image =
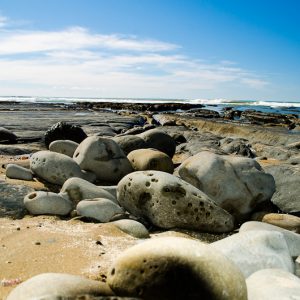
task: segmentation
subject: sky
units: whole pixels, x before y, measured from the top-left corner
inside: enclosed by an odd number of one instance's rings
[[[300,1],[296,0],[75,0],[53,0],[49,1],[33,0],[0,0],[0,96],[95,97],[191,99],[221,99],[280,101],[300,101]]]

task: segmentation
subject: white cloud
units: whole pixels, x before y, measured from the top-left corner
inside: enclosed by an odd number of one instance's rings
[[[8,21],[9,21],[7,17],[0,15],[0,28],[5,27],[7,25]]]

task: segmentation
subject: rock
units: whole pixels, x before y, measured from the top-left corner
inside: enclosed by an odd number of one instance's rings
[[[76,208],[77,212],[79,215],[95,219],[103,223],[109,222],[115,215],[120,214],[125,212],[122,208],[112,201],[108,199],[102,198],[94,198],[96,199],[83,200],[78,203]]]
[[[296,233],[290,231],[277,226],[261,222],[250,221],[245,223],[240,227],[240,232],[257,231],[261,230],[266,231],[266,230],[271,231],[281,232],[283,235],[285,239],[290,252],[291,257],[297,257],[300,253],[300,235]]]
[[[93,280],[87,279],[83,277],[74,275],[59,273],[44,273],[35,276],[18,285],[12,292],[8,295],[7,300],[31,300],[35,299],[44,300],[52,300],[65,299],[62,297],[73,297],[83,295],[113,295],[113,293],[110,289],[105,283]]]
[[[69,124],[65,122],[59,122],[50,127],[46,132],[44,138],[46,147],[48,148],[51,142],[55,141],[56,140],[69,140],[73,141],[77,143],[81,143],[87,136],[86,134],[80,126]]]
[[[296,150],[300,149],[300,141],[298,141],[296,142],[291,143],[285,146],[288,148],[291,149],[298,149]]]
[[[126,155],[128,155],[131,151],[139,149],[143,149],[148,148],[147,144],[141,137],[133,135],[124,135],[120,136],[117,136],[112,139],[121,147],[121,148]]]
[[[294,275],[291,274],[283,270],[277,269],[265,269],[256,272],[246,279],[249,300],[293,300],[300,299],[300,279]]]
[[[17,137],[14,133],[7,129],[3,127],[0,127],[0,143],[16,143],[17,141]]]
[[[126,176],[119,182],[117,191],[118,197],[118,202],[128,211],[134,215],[140,217],[145,218],[156,226],[167,229],[176,227],[202,231],[217,232],[225,232],[233,230],[233,219],[231,215],[218,206],[203,193],[191,185],[177,177],[167,173],[158,171],[137,171]]]
[[[128,249],[117,258],[108,274],[107,282],[113,291],[119,295],[140,297],[146,300],[154,299],[158,300],[191,299],[208,299],[212,300],[233,299],[247,299],[247,294],[245,280],[239,270],[227,259],[217,251],[212,251],[209,246],[199,241],[177,237],[160,238],[151,239]]]
[[[218,241],[210,244],[211,249],[216,249],[222,253],[236,264],[242,272],[246,278],[257,271],[262,269],[271,268],[279,268],[292,273],[294,272],[294,265],[284,235],[280,232],[261,230],[256,231],[250,231],[238,233]]]
[[[300,233],[300,219],[299,217],[287,214],[280,214],[274,213],[270,213],[263,216],[262,222],[263,222],[280,227],[288,230],[293,231],[297,233]]]
[[[225,138],[221,140],[220,141],[221,146],[220,148],[228,154],[234,154],[243,156],[251,158],[253,158],[256,156],[255,152],[251,147],[251,146],[248,142],[248,140],[240,138],[235,139],[229,138]]]
[[[150,129],[138,135],[148,144],[148,148],[153,148],[165,153],[171,157],[172,158],[175,152],[176,148],[176,144],[173,138],[162,130],[154,129]]]
[[[235,216],[238,220],[245,219],[254,209],[258,204],[271,198],[275,190],[275,183],[272,175],[265,173],[256,161],[248,158],[217,155],[208,151],[204,151],[184,161],[179,168],[179,174],[181,178],[198,188],[214,200],[217,204]]]
[[[129,160],[134,170],[138,171],[149,170],[154,170],[166,172],[172,174],[174,170],[174,166],[172,160],[168,155],[163,152],[153,149],[139,149],[133,151],[129,153],[127,157]]]
[[[48,151],[38,151],[31,156],[30,161],[30,165],[31,171],[39,177],[51,183],[61,185],[69,178],[73,177],[77,177],[82,178],[86,176],[81,170],[78,164],[71,158],[66,155],[54,152]]]
[[[79,201],[87,199],[101,198],[105,198],[117,203],[116,197],[110,192],[103,187],[97,186],[83,179],[75,177],[68,179],[63,185],[60,191],[61,195],[67,193],[69,198],[73,203],[77,204]]]
[[[64,154],[72,158],[75,151],[79,144],[73,141],[69,140],[56,140],[52,142],[51,142],[49,146],[49,149],[50,151],[59,153]]]
[[[31,214],[38,215],[44,214],[57,215],[66,215],[70,213],[73,208],[73,203],[69,199],[65,198],[58,194],[50,192],[38,191],[30,193],[24,197],[24,204],[26,208]]]
[[[111,223],[124,232],[134,237],[141,239],[145,238],[149,238],[149,233],[145,226],[139,222],[138,222],[134,220],[127,219],[123,219],[121,220],[120,220],[112,222]]]
[[[26,210],[23,201],[24,197],[29,193],[33,192],[34,189],[27,186],[21,185],[17,185],[7,184],[6,182],[0,181],[0,217],[5,217],[22,218],[26,214]]]
[[[6,167],[6,175],[8,178],[24,180],[28,180],[29,181],[33,179],[33,175],[31,171],[28,169],[16,164],[8,164]]]
[[[273,176],[275,180],[276,184],[276,191],[273,196],[271,200],[274,204],[280,208],[283,212],[288,213],[293,213],[300,212],[300,187],[299,183],[300,173],[300,165],[292,165],[282,164],[280,165],[270,165],[265,167],[265,170]]]
[[[117,202],[117,185],[112,185],[114,186],[99,186],[97,187],[101,188],[106,191],[110,193],[113,197],[114,198],[108,198],[111,200],[115,202]]]
[[[295,275],[299,277],[300,277],[300,254],[295,261]]]

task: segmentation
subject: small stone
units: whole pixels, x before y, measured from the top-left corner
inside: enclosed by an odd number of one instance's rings
[[[28,180],[29,181],[33,179],[33,175],[31,171],[28,169],[23,167],[16,164],[8,164],[6,167],[6,175],[8,178],[24,180]]]
[[[131,151],[139,149],[143,149],[148,148],[148,146],[146,142],[140,137],[135,135],[122,135],[124,136],[119,136],[113,137],[113,140],[118,143],[118,144],[126,155],[128,155]]]
[[[293,231],[297,233],[300,233],[300,219],[299,217],[287,214],[280,214],[272,213],[264,215],[262,222],[263,222],[280,227],[288,230]]]
[[[75,151],[79,144],[73,141],[69,140],[56,140],[52,142],[51,142],[49,146],[49,149],[50,151],[59,153],[64,154],[72,158]]]
[[[112,222],[111,223],[124,232],[134,237],[142,239],[145,238],[149,238],[149,233],[145,226],[139,222],[138,222],[134,220],[127,219],[123,219],[121,220],[120,220]]]

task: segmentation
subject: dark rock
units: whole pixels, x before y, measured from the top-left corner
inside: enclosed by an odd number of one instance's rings
[[[194,117],[205,118],[220,118],[220,114],[216,111],[205,109],[196,109],[198,110],[193,110],[193,113]]]
[[[0,143],[16,143],[17,141],[17,137],[14,133],[7,129],[3,127],[0,127]]]
[[[250,147],[252,147],[248,142],[248,140],[241,138],[234,139],[230,138],[225,138],[220,141],[221,146],[220,148],[228,154],[235,154],[252,158],[256,157],[255,151]]]
[[[71,140],[78,143],[81,143],[87,136],[86,134],[80,126],[69,124],[65,122],[59,122],[55,124],[45,132],[45,144],[48,149],[50,143],[55,140]]]
[[[148,146],[146,142],[140,137],[133,135],[124,135],[120,136],[117,136],[113,138],[114,141],[118,143],[118,144],[126,155],[127,155],[132,151],[139,149],[143,149],[148,148]]]

